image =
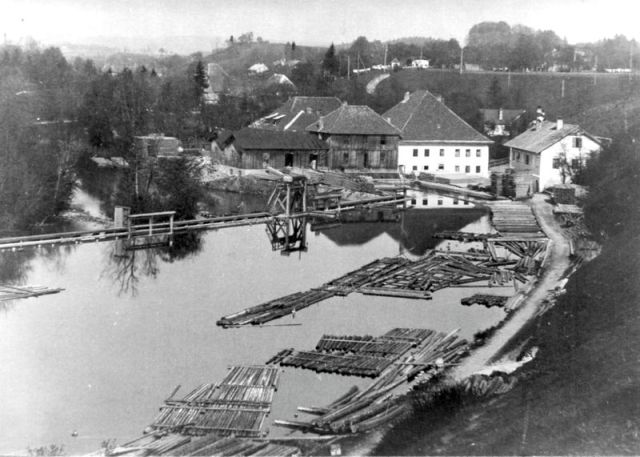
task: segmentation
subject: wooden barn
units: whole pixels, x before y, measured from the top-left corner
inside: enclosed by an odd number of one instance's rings
[[[327,143],[308,133],[302,132],[276,131],[251,128],[245,128],[234,132],[228,131],[221,132],[212,144],[212,160],[221,164],[242,169],[263,169],[267,167],[280,168],[286,167],[315,168],[327,166],[327,152],[329,148]]]
[[[398,165],[397,147],[401,134],[400,130],[392,125],[368,106],[343,104],[343,105],[307,127],[307,131],[314,133],[320,138],[327,141],[330,147],[327,167],[334,169],[377,169],[396,170]]]

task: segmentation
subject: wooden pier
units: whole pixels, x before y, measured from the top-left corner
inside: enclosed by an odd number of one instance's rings
[[[203,384],[180,399],[174,399],[177,389],[161,408],[150,427],[155,430],[178,431],[184,434],[192,434],[196,435],[214,432],[224,435],[247,436],[258,437],[263,423],[270,410],[279,375],[277,368],[264,366],[233,366],[221,384]]]
[[[517,234],[523,238],[526,234],[535,237],[545,236],[544,235],[531,209],[527,204],[520,202],[508,200],[498,200],[485,203],[491,209],[492,215],[492,222],[497,231],[501,234]]]

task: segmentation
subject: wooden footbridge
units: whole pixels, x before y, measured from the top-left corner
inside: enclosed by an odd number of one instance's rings
[[[304,209],[295,205],[290,192],[288,199],[286,185],[283,197],[279,199],[285,201],[284,212],[275,213],[269,212],[260,212],[228,216],[202,218],[174,221],[174,211],[137,214],[129,214],[121,209],[120,215],[117,209],[113,227],[89,230],[0,238],[0,252],[4,250],[17,250],[29,247],[121,240],[132,240],[142,237],[165,237],[169,239],[174,235],[199,230],[212,230],[242,226],[271,223],[283,228],[292,221],[310,217],[317,217],[333,218],[342,211],[381,206],[403,204],[405,200],[404,196],[392,195],[342,203],[339,207],[320,211]]]

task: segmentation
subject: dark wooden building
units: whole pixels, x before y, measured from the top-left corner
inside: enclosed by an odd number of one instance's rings
[[[267,167],[280,168],[291,166],[296,167],[316,168],[327,166],[327,152],[329,148],[327,143],[308,133],[266,130],[251,128],[245,128],[235,132],[225,131],[221,132],[212,144],[212,160],[228,166],[245,169],[262,169]]]
[[[334,169],[383,169],[396,170],[398,165],[397,148],[401,134],[400,130],[395,127],[367,106],[342,104],[343,105],[307,127],[307,131],[315,134],[329,144],[328,167]]]

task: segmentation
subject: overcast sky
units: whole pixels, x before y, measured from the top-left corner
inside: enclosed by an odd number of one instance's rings
[[[86,44],[89,37],[118,37],[209,36],[227,37],[250,31],[266,40],[279,42],[294,41],[298,44],[326,45],[351,41],[362,34],[370,40],[385,40],[409,36],[464,39],[470,27],[478,22],[503,20],[512,25],[519,23],[538,29],[551,29],[572,43],[597,40],[621,34],[640,40],[639,15],[640,1],[636,0],[138,0],[0,0],[0,31],[12,43],[29,35],[43,44],[67,42]]]

